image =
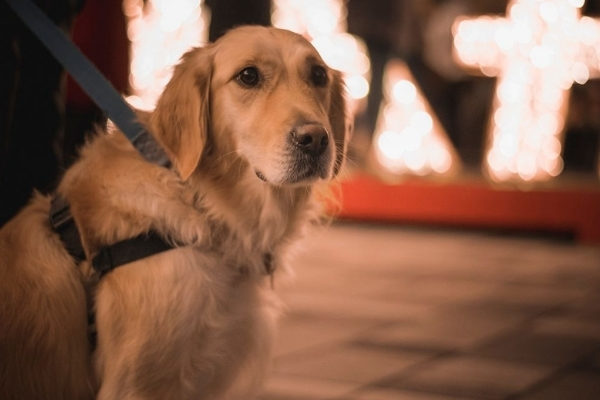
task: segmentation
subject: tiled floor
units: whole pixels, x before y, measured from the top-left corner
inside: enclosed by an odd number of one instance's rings
[[[529,400],[600,399],[600,248],[578,246],[569,242],[548,239],[504,236],[475,232],[440,231],[382,226],[342,224],[332,226],[309,238],[295,260],[296,281],[292,283],[276,282],[276,289],[287,303],[288,311],[282,320],[273,368],[260,400],[305,400],[320,399],[375,400],[520,399]]]

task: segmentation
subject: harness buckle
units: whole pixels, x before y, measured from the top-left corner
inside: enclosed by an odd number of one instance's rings
[[[68,202],[61,195],[55,195],[52,200],[49,215],[49,221],[52,228],[59,236],[69,254],[73,257],[77,264],[84,260],[86,257],[81,241],[78,229],[73,219]]]
[[[51,227],[56,231],[62,231],[63,227],[67,224],[73,221],[69,205],[65,199],[61,196],[57,195],[52,198],[51,205],[49,216]]]

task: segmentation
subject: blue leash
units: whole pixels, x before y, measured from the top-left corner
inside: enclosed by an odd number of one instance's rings
[[[144,158],[150,162],[163,166],[169,166],[170,162],[165,152],[139,121],[131,108],[111,84],[68,38],[36,5],[29,0],[4,0],[25,24],[36,36],[79,85],[125,135]]]
[[[5,0],[15,13],[44,45],[56,59],[71,75],[79,85],[125,135],[142,156],[149,162],[166,167],[170,166],[170,161],[162,148],[138,120],[134,112],[110,83],[70,40],[38,7],[29,0]],[[89,261],[100,277],[120,265],[167,250],[173,247],[153,232],[103,247],[97,255]],[[49,221],[52,228],[59,236],[66,249],[77,265],[87,258],[82,245],[80,233],[71,213],[69,204],[62,196],[55,194],[52,199],[49,214]],[[95,348],[96,336],[93,303],[88,290],[88,333],[91,346]]]
[[[38,7],[29,0],[4,0],[25,24],[44,45],[56,59],[71,75],[80,86],[126,136],[142,156],[149,162],[166,167],[170,166],[170,161],[162,148],[138,120],[134,112],[110,83],[70,40]],[[102,248],[98,255],[91,260],[93,267],[101,276],[118,266],[173,247],[151,231],[149,233]],[[73,219],[68,202],[58,194],[52,197],[49,220],[53,230],[58,234],[66,249],[77,264],[86,259],[79,231]]]

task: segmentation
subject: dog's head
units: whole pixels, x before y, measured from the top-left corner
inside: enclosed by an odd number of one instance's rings
[[[206,151],[207,144],[215,160],[232,156],[239,157],[261,179],[273,185],[309,184],[319,179],[328,179],[337,174],[343,163],[347,131],[343,85],[340,73],[327,67],[313,46],[299,35],[285,30],[253,26],[245,26],[231,31],[213,44],[187,53],[175,70],[172,78],[161,97],[152,116],[152,129],[169,154],[182,179],[187,179],[197,168],[202,157],[207,157]]]

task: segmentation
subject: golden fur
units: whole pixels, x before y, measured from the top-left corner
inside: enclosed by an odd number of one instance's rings
[[[57,190],[69,202],[89,260],[103,246],[153,230],[180,247],[120,267],[103,277],[94,291],[98,344],[92,355],[87,339],[86,288],[93,276],[88,260],[77,266],[48,224],[49,198],[39,195],[0,231],[0,394],[5,399],[248,399],[259,384],[269,356],[278,304],[265,276],[265,254],[270,254],[279,269],[291,244],[315,212],[312,186],[337,174],[345,151],[346,123],[340,73],[327,68],[313,47],[299,35],[273,28],[243,27],[233,30],[215,43],[186,53],[152,113],[143,118],[174,163],[170,170],[145,162],[120,132],[100,133],[83,148],[78,162],[67,171]],[[305,128],[326,132],[329,144],[322,154],[308,162],[289,136]],[[240,73],[249,66],[261,72],[258,85],[244,83]]]

